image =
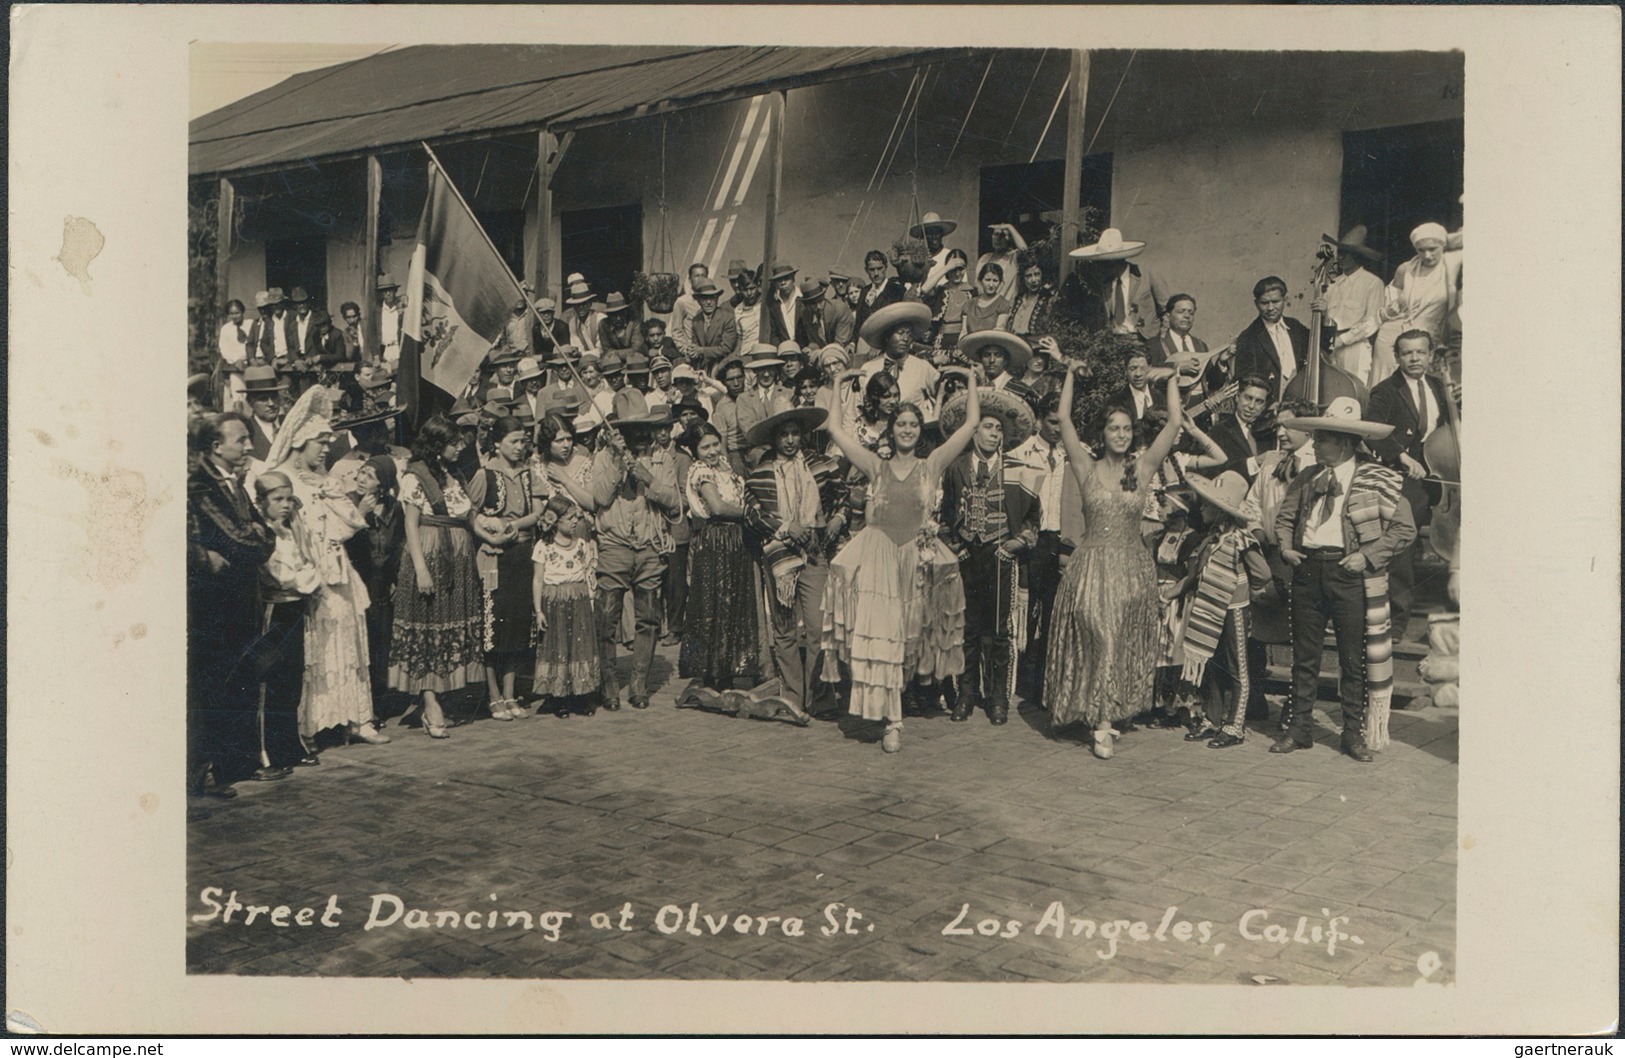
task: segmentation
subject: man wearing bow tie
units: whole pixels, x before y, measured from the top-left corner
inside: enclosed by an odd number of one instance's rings
[[[1324,416],[1298,419],[1294,428],[1311,430],[1319,469],[1296,475],[1275,519],[1284,560],[1292,567],[1291,626],[1294,653],[1290,729],[1270,748],[1273,754],[1312,748],[1313,704],[1317,696],[1325,628],[1331,621],[1339,658],[1343,753],[1364,764],[1372,760],[1372,742],[1379,748],[1386,742],[1386,716],[1392,678],[1387,572],[1389,562],[1415,538],[1415,525],[1399,474],[1381,464],[1356,460],[1358,442],[1385,439],[1393,428],[1361,419],[1357,401],[1338,397]]]

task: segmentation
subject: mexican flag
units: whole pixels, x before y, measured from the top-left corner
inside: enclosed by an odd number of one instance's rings
[[[475,377],[491,348],[502,336],[519,289],[511,271],[492,246],[479,223],[437,163],[431,159],[427,194],[407,279],[407,304],[401,351],[399,389],[408,421],[414,426],[437,411],[444,411]]]

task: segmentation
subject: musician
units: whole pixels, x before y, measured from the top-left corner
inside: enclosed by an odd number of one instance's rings
[[[1432,361],[1433,339],[1430,333],[1419,328],[1404,332],[1394,343],[1398,370],[1371,389],[1368,418],[1394,427],[1392,434],[1370,446],[1381,463],[1404,474],[1403,495],[1410,504],[1417,527],[1427,525],[1440,494],[1439,486],[1426,480],[1429,474],[1422,445],[1426,436],[1446,420],[1445,403],[1449,398],[1442,380],[1426,373]],[[1389,564],[1391,606],[1395,639],[1402,639],[1414,604],[1414,560],[1419,547],[1419,538],[1396,554]]]
[[[1323,295],[1311,302],[1312,311],[1321,313],[1328,340],[1323,338],[1323,345],[1330,344],[1337,365],[1362,380],[1369,376],[1372,353],[1372,338],[1380,327],[1385,288],[1381,280],[1365,268],[1366,263],[1381,261],[1381,254],[1365,244],[1367,228],[1361,224],[1353,228],[1340,240],[1333,240],[1329,235],[1323,236],[1324,241],[1335,248],[1338,275]]]
[[[1164,366],[1172,357],[1208,352],[1208,345],[1192,333],[1197,306],[1194,296],[1184,293],[1178,293],[1170,296],[1164,309],[1164,319],[1168,329],[1151,344],[1148,351],[1150,367]]]
[[[1128,383],[1124,389],[1117,391],[1108,406],[1120,407],[1128,411],[1136,427],[1147,417],[1157,417],[1157,396],[1149,388],[1150,363],[1148,349],[1136,345],[1130,348],[1126,355]]]
[[[1256,375],[1269,383],[1269,398],[1272,403],[1280,400],[1288,382],[1308,365],[1309,329],[1299,321],[1285,316],[1287,285],[1280,277],[1267,276],[1256,283],[1253,292],[1257,317],[1236,340],[1233,368],[1237,379]]]
[[[1312,430],[1319,470],[1296,475],[1276,517],[1276,533],[1282,544],[1282,556],[1292,568],[1291,625],[1294,651],[1291,729],[1270,747],[1273,754],[1312,748],[1313,703],[1318,695],[1326,623],[1331,621],[1339,658],[1343,753],[1366,764],[1387,741],[1386,720],[1392,689],[1391,638],[1387,612],[1388,562],[1415,539],[1415,524],[1398,473],[1380,464],[1355,458],[1360,441],[1378,442],[1394,432],[1391,426],[1363,420],[1357,400],[1342,396],[1332,401],[1324,416],[1296,419],[1295,428]]]

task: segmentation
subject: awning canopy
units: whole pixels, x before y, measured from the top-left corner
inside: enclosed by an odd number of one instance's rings
[[[189,171],[193,176],[269,169],[454,137],[549,127],[558,131],[849,77],[901,66],[926,64],[961,52],[948,49],[750,47],[694,48],[530,45],[428,45],[403,48],[332,67],[304,73],[190,122]]]

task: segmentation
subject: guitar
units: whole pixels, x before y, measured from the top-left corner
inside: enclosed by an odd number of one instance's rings
[[[1228,410],[1228,406],[1239,391],[1239,382],[1231,381],[1203,401],[1185,408],[1184,413],[1185,417],[1193,420],[1209,411]]]

